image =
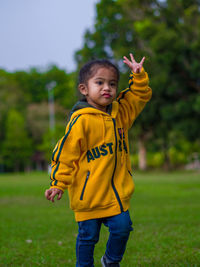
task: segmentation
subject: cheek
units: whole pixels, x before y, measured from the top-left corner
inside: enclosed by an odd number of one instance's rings
[[[90,92],[90,97],[94,99],[98,99],[100,96],[100,92],[97,90],[92,90],[94,91]]]

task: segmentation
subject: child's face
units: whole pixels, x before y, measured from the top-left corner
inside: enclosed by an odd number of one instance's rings
[[[88,103],[96,108],[105,112],[106,112],[106,107],[110,104],[112,103],[116,96],[118,83],[117,77],[116,73],[114,69],[102,67],[98,69],[97,70],[93,76],[88,80],[87,84],[81,84],[79,85],[79,89],[84,96],[85,94]]]

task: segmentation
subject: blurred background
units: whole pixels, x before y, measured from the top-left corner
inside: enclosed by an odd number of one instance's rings
[[[50,0],[20,1],[2,0],[0,4],[0,149],[0,172],[11,172],[39,170],[47,170],[50,163],[52,151],[58,139],[64,135],[67,121],[70,110],[78,98],[77,89],[77,78],[80,67],[89,60],[95,58],[107,58],[114,62],[119,67],[121,74],[119,89],[125,89],[128,84],[129,71],[123,63],[122,58],[132,52],[138,62],[145,55],[145,68],[150,78],[150,85],[153,91],[152,99],[135,123],[130,132],[130,145],[133,168],[142,170],[151,169],[200,169],[200,2],[196,0],[182,0],[178,1],[166,0],[90,0],[78,1]]]

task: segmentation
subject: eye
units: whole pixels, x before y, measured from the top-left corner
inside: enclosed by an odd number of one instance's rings
[[[115,82],[111,82],[110,85],[112,87],[117,87],[117,84]]]
[[[97,81],[96,84],[101,85],[104,83],[101,81]]]

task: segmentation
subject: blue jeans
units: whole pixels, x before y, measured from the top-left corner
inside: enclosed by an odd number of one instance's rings
[[[125,211],[118,215],[104,218],[87,220],[86,221],[78,222],[79,228],[79,232],[77,237],[76,246],[76,256],[77,258],[76,267],[94,267],[94,261],[93,256],[95,244],[99,241],[99,235],[102,223],[109,228],[109,238],[107,243],[105,255],[108,262],[111,263],[117,263],[121,261],[126,248],[126,244],[128,240],[130,232],[133,230],[132,226],[132,222],[130,218],[129,211]]]

